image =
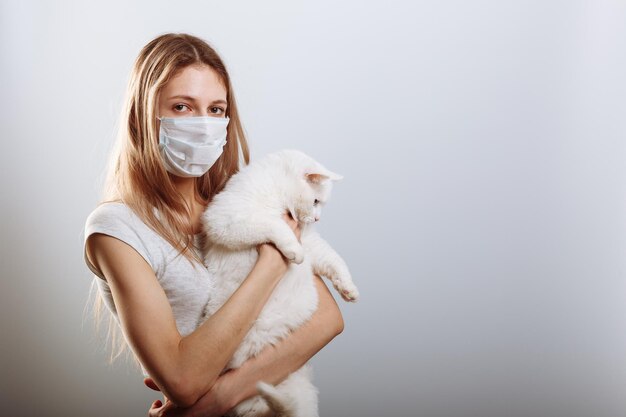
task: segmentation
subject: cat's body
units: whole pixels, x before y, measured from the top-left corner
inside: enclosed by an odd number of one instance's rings
[[[299,151],[280,151],[245,167],[231,178],[222,192],[216,195],[203,215],[203,224],[207,239],[204,248],[205,263],[216,281],[205,310],[205,319],[220,308],[245,279],[257,260],[257,244],[272,241],[285,256],[293,261],[262,310],[258,318],[236,351],[226,368],[237,368],[248,359],[256,355],[269,344],[275,344],[308,320],[317,308],[318,298],[312,274],[328,277],[346,301],[355,301],[358,295],[345,262],[312,227],[311,223],[319,219],[321,206],[330,196],[331,181],[342,178],[327,170],[312,159]],[[231,411],[233,416],[269,416],[274,415],[300,417],[317,416],[317,390],[311,381],[310,365],[305,365],[275,387],[263,384],[258,388],[264,397],[256,396],[244,401]],[[299,221],[301,228],[301,246],[282,216],[287,210]],[[266,401],[272,403],[271,410]]]

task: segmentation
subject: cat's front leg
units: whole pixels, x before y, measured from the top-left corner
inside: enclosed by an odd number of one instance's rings
[[[326,276],[332,283],[334,287],[344,300],[350,302],[356,302],[359,297],[359,291],[352,279],[351,275],[347,266],[341,257],[335,253],[336,257],[334,262],[314,265],[313,270],[315,274],[322,276]]]
[[[302,243],[312,264],[314,274],[326,277],[331,281],[334,287],[344,300],[351,302],[357,301],[359,297],[359,292],[356,286],[353,282],[350,272],[345,262],[337,252],[309,225],[302,233]]]
[[[304,258],[304,251],[290,227],[282,218],[276,219],[265,216],[250,216],[244,217],[218,216],[210,212],[204,218],[205,229],[208,237],[205,247],[205,253],[210,245],[217,244],[231,250],[245,250],[260,244],[269,242],[273,243],[284,256],[291,261],[298,264],[302,263]]]
[[[267,216],[259,216],[258,218],[250,217],[246,219],[242,219],[238,222],[233,222],[228,234],[235,237],[239,245],[250,247],[269,242],[273,243],[282,254],[290,261],[299,264],[303,262],[304,256],[304,250],[289,225],[281,218],[276,219],[272,218],[268,219]],[[230,240],[235,241],[232,237]]]
[[[304,249],[298,240],[293,231],[283,219],[277,220],[272,219],[271,221],[266,221],[266,226],[269,228],[267,236],[267,241],[273,242],[280,252],[289,260],[297,264],[301,264],[304,259]]]

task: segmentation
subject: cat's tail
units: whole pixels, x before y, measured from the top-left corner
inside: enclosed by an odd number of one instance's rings
[[[275,417],[297,417],[293,400],[287,395],[278,391],[274,386],[261,381],[259,381],[256,386],[261,396],[268,404],[269,408],[275,412]]]

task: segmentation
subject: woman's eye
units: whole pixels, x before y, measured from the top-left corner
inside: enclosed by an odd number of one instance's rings
[[[181,112],[185,109],[184,108],[188,109],[190,108],[186,105],[182,104],[178,104],[174,106],[174,109],[179,112]]]
[[[224,113],[224,109],[223,109],[220,107],[212,107],[211,110],[214,114],[215,113],[219,114]]]

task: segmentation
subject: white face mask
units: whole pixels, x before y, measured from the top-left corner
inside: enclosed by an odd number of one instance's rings
[[[159,117],[160,122],[159,141],[159,148],[167,171],[175,175],[183,177],[198,177],[206,173],[220,156],[226,142],[228,117],[222,118],[205,116],[201,117]]]

